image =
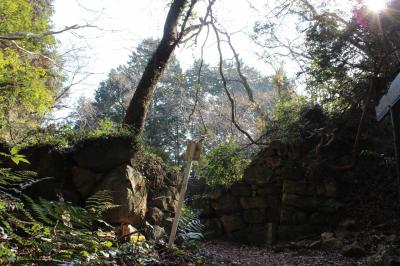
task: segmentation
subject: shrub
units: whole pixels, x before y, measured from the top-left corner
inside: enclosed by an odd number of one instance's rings
[[[213,186],[218,184],[225,185],[229,184],[242,178],[243,172],[245,168],[248,164],[249,160],[245,159],[241,154],[238,145],[231,141],[213,148],[208,152],[204,159],[203,164],[200,171],[200,175],[206,178],[209,185]]]

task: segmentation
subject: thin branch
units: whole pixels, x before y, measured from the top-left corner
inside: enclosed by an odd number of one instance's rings
[[[209,27],[207,27],[207,32],[206,37],[201,47],[201,58],[199,67],[198,71],[196,87],[195,86],[196,92],[194,105],[193,107],[190,115],[189,116],[189,120],[190,120],[194,113],[195,113],[199,98],[198,99],[200,88],[201,90],[201,73],[203,65],[204,48],[207,42],[209,35]]]
[[[242,133],[252,142],[250,143],[256,143],[250,134],[245,130],[240,127],[235,118],[235,101],[232,96],[227,86],[227,82],[225,78],[225,76],[223,72],[223,58],[221,46],[221,41],[219,33],[219,31],[215,25],[214,20],[214,18],[211,10],[211,15],[213,22],[211,25],[214,31],[217,41],[217,47],[219,55],[219,73],[222,80],[224,90],[229,100],[231,107],[231,120],[234,126]]]
[[[63,29],[54,31],[49,31],[42,33],[23,32],[19,32],[11,33],[7,35],[0,35],[0,40],[6,40],[13,41],[20,40],[28,38],[32,38],[39,39],[52,35],[60,34],[61,33],[72,30],[76,30],[81,28],[96,27],[88,24],[84,25],[77,25],[67,26]]]

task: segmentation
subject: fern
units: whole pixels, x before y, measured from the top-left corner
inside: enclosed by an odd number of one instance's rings
[[[205,226],[201,224],[199,217],[199,213],[192,210],[186,207],[185,206],[182,210],[182,215],[179,222],[178,230],[177,234],[178,238],[184,241],[185,242],[193,240],[200,240],[204,238],[202,232]]]
[[[36,173],[29,171],[15,171],[11,169],[7,168],[0,168],[0,198],[3,199],[7,198],[19,201],[19,197],[16,195],[20,195],[24,189],[38,182],[42,181],[42,179],[36,179]]]
[[[114,205],[113,203],[113,199],[110,191],[104,190],[100,191],[99,191],[87,199],[85,205],[85,209],[92,213],[97,215],[98,217],[106,211],[113,208],[118,207],[118,205]]]

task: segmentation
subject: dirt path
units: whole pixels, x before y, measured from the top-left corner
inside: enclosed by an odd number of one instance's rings
[[[219,261],[213,265],[253,265],[282,266],[348,266],[359,265],[354,260],[350,260],[342,256],[336,252],[329,252],[314,250],[308,250],[304,249],[295,251],[291,250],[284,250],[280,252],[276,252],[270,247],[261,248],[255,247],[245,246],[233,243],[218,241],[212,241],[202,244],[203,248],[211,255],[217,257]]]

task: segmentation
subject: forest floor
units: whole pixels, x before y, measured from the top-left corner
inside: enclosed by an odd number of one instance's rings
[[[210,241],[202,244],[202,248],[210,255],[216,259],[216,263],[209,263],[212,265],[256,265],[281,266],[348,266],[359,265],[356,260],[347,258],[340,255],[338,251],[325,251],[305,249],[293,250],[282,250],[278,252],[270,247],[255,247],[242,245],[234,243],[219,241]]]

